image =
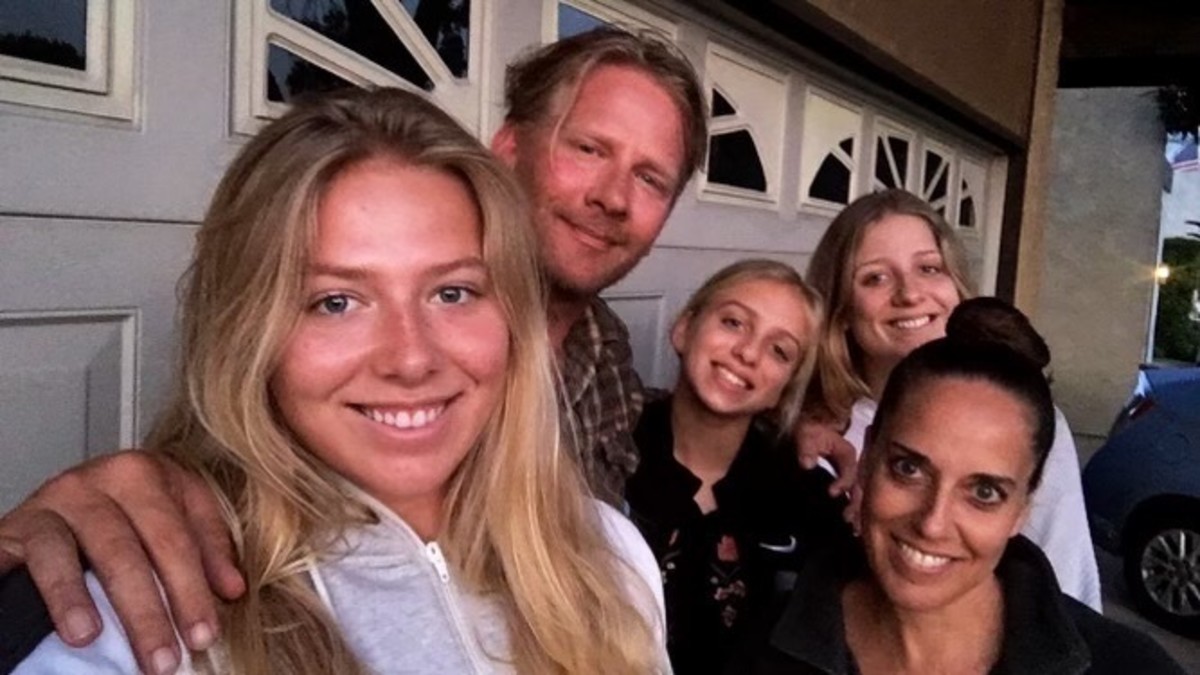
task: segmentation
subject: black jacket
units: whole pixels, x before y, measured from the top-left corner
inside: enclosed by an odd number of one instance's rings
[[[1048,561],[1038,547],[1019,535],[1010,542],[996,572],[1001,582],[1005,605],[1004,636],[999,659],[990,672],[994,675],[1185,675],[1183,670],[1152,638],[1107,618],[1061,592]],[[749,636],[727,667],[728,675],[855,675],[859,672],[846,643],[840,593],[847,582],[868,573],[858,542],[847,542],[805,567],[791,597],[781,602],[772,625],[759,624],[756,635]]]
[[[726,475],[712,487],[718,509],[702,515],[693,498],[702,481],[674,459],[669,398],[647,405],[634,435],[641,457],[639,468],[626,484],[626,497],[632,517],[653,550],[663,576],[667,615],[668,647],[675,671],[680,675],[718,673],[743,628],[753,616],[766,608],[779,585],[792,586],[798,566],[809,554],[842,537],[846,529],[841,516],[844,502],[827,496],[831,476],[821,468],[809,472],[800,468],[793,443],[764,427],[752,426]]]

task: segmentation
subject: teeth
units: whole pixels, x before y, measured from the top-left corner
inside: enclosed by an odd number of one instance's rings
[[[718,364],[715,368],[716,373],[724,380],[734,386],[742,388],[749,388],[749,383],[724,367],[719,365]]]
[[[944,566],[950,562],[951,558],[926,553],[919,550],[902,542],[899,542],[899,549],[906,559],[916,566],[925,569],[935,569]]]
[[[436,420],[445,409],[445,403],[436,406],[420,409],[411,412],[407,411],[385,412],[370,408],[361,408],[360,413],[376,422],[401,429],[414,429],[424,427]]]
[[[930,323],[931,317],[927,315],[908,319],[894,321],[892,324],[899,328],[909,330],[922,327]]]

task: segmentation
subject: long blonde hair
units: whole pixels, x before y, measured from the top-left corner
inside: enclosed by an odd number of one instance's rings
[[[451,478],[439,542],[462,584],[472,592],[494,594],[506,609],[515,669],[524,673],[641,673],[656,669],[659,653],[650,627],[622,580],[631,576],[608,546],[594,505],[585,495],[577,469],[561,447],[542,285],[538,279],[535,243],[518,186],[484,148],[446,114],[413,93],[384,89],[347,91],[294,108],[245,145],[219,185],[197,238],[194,260],[182,284],[181,369],[175,397],[148,441],[208,478],[224,501],[250,591],[224,609],[223,626],[229,662],[237,672],[338,673],[364,672],[301,571],[347,527],[371,520],[368,508],[348,495],[330,469],[296,442],[273,409],[268,383],[301,313],[303,271],[315,233],[318,202],[330,181],[349,167],[370,157],[389,156],[414,166],[435,168],[461,178],[476,198],[481,215],[483,255],[511,333],[509,363],[503,397],[478,442]]]
[[[862,375],[858,346],[848,334],[853,310],[853,263],[867,229],[889,215],[907,215],[919,218],[927,224],[942,257],[947,273],[953,281],[961,300],[973,296],[966,255],[957,236],[942,216],[925,201],[902,189],[890,189],[862,196],[843,209],[825,231],[810,261],[806,276],[807,281],[828,303],[828,318],[822,335],[816,370],[805,401],[805,416],[842,422],[848,419],[854,401],[871,393]]]
[[[805,393],[817,359],[818,343],[824,321],[824,304],[819,296],[789,264],[767,259],[743,259],[720,269],[706,280],[691,296],[676,319],[675,324],[694,319],[710,304],[715,296],[723,290],[747,281],[769,280],[794,288],[803,299],[808,315],[807,331],[801,337],[803,341],[801,357],[777,404],[767,415],[782,433],[790,431],[800,413]]]

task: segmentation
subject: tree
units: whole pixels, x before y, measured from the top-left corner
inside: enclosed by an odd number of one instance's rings
[[[1169,237],[1163,243],[1162,263],[1168,266],[1171,272],[1169,278],[1160,286],[1154,336],[1154,358],[1194,362],[1200,352],[1200,324],[1194,320],[1194,301],[1200,285],[1200,234],[1189,233],[1184,237]],[[1200,221],[1186,221],[1190,225],[1200,230]]]

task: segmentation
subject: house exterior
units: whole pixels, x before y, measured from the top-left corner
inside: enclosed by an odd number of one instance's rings
[[[424,91],[484,139],[501,123],[503,65],[524,48],[604,21],[658,30],[677,42],[701,72],[713,106],[711,164],[685,191],[655,250],[607,296],[631,328],[638,371],[654,386],[672,382],[677,364],[664,335],[687,296],[713,269],[744,256],[773,256],[803,269],[826,225],[844,202],[883,186],[905,186],[940,207],[965,240],[980,290],[1007,296],[1029,309],[1039,302],[1043,209],[1063,0],[841,2],[837,0],[742,2],[651,0],[14,0],[0,10],[0,289],[0,509],[7,509],[48,475],[80,460],[139,443],[169,391],[173,353],[174,291],[208,198],[227,163],[249,135],[303,92],[343,83],[398,86]]]

